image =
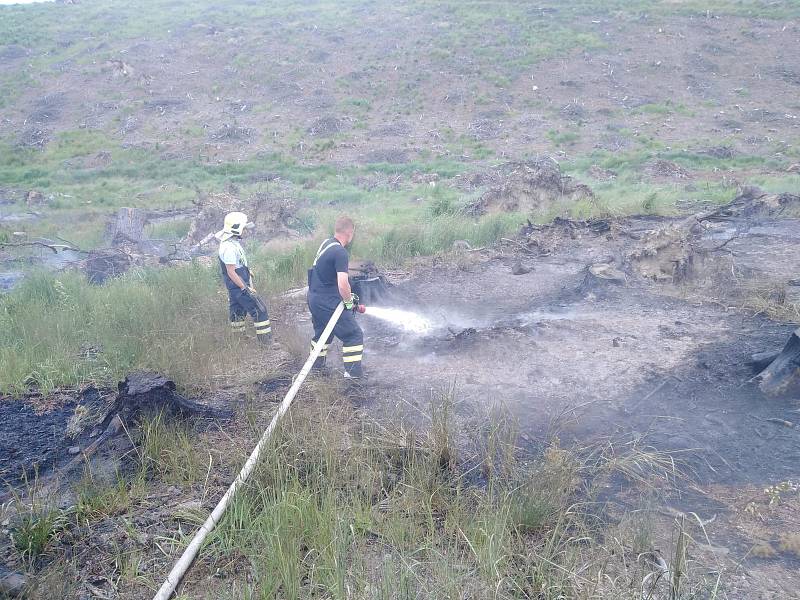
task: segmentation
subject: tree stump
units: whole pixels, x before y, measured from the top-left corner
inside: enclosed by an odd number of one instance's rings
[[[772,396],[776,396],[798,391],[800,387],[800,327],[793,332],[785,346],[778,356],[758,375],[760,389],[765,393]]]
[[[128,245],[138,246],[145,238],[145,231],[146,216],[145,212],[138,209],[126,207],[119,209],[111,232],[110,246],[118,247]]]

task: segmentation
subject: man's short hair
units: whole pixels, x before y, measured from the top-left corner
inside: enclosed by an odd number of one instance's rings
[[[335,222],[335,233],[345,233],[350,232],[354,230],[354,224],[353,220],[349,217],[344,215],[338,217]]]

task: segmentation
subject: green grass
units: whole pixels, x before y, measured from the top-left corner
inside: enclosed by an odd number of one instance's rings
[[[575,145],[580,139],[580,134],[575,131],[568,131],[548,130],[547,137],[556,147],[569,147]]]
[[[74,508],[74,518],[78,524],[88,523],[127,512],[136,500],[141,497],[144,489],[142,478],[134,477],[129,483],[120,475],[112,482],[106,482],[101,480],[87,468],[83,478],[75,486],[77,501]]]
[[[139,465],[138,477],[154,477],[171,484],[190,486],[203,477],[209,465],[208,457],[199,451],[195,444],[195,434],[186,423],[168,419],[162,414],[147,416],[140,422],[136,437]]]
[[[54,508],[31,509],[33,510],[22,514],[11,532],[11,538],[17,551],[25,560],[34,561],[47,551],[50,544],[66,524],[65,516],[62,511]]]
[[[0,390],[20,392],[31,386],[46,391],[58,386],[78,386],[90,381],[113,383],[134,367],[153,368],[173,376],[188,386],[207,387],[215,375],[235,366],[237,359],[237,342],[228,336],[226,303],[215,272],[197,264],[178,268],[134,271],[104,286],[91,286],[81,273],[30,273],[17,290],[0,298]],[[86,352],[91,347],[98,352]]]
[[[675,104],[668,100],[662,103],[651,103],[642,105],[632,110],[633,114],[660,115],[665,115],[676,114],[686,116],[691,116],[693,113],[682,103]]]
[[[187,219],[181,219],[162,222],[148,225],[146,229],[146,234],[149,239],[179,240],[186,236],[189,230],[191,222]]]

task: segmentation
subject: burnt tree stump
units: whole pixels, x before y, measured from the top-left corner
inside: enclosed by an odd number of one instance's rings
[[[758,373],[762,372],[765,369],[780,355],[780,351],[765,351],[753,354],[752,354],[747,364],[749,364],[752,368],[753,372]]]
[[[156,373],[146,372],[136,372],[127,376],[125,380],[118,385],[118,396],[110,414],[118,414],[124,422],[146,415],[163,414],[168,417],[200,417],[224,419],[232,417],[232,411],[210,407],[183,397],[176,390],[176,383]]]
[[[778,356],[758,375],[760,382],[759,387],[765,393],[772,396],[776,396],[800,390],[800,327],[793,332],[785,346]]]

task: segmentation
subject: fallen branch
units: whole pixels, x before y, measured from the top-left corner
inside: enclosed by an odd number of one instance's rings
[[[504,242],[509,243],[516,246],[521,250],[526,253],[532,256],[539,256],[539,255],[526,246],[520,242],[507,238],[501,238],[501,241]]]
[[[43,247],[48,249],[57,254],[61,252],[69,250],[70,251],[82,253],[88,253],[88,252],[74,247],[67,244],[62,244],[48,243],[41,241],[29,241],[27,242],[0,242],[0,247]]]
[[[119,414],[116,414],[109,423],[104,432],[90,445],[63,467],[62,472],[67,472],[76,466],[82,463],[96,452],[100,447],[104,443],[119,432],[123,428],[123,424]]]

